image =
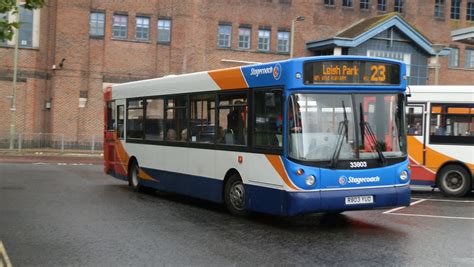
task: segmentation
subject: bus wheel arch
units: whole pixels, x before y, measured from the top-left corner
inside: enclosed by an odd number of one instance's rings
[[[223,188],[223,200],[227,208],[231,214],[238,216],[247,216],[248,212],[245,206],[245,190],[243,180],[239,172],[235,169],[231,169],[227,171],[224,179]]]
[[[472,190],[472,186],[473,180],[471,172],[467,166],[461,162],[455,161],[448,161],[441,166],[438,170],[436,174],[436,185],[441,191],[445,196],[460,197],[465,195]]]
[[[129,186],[133,188],[134,190],[139,191],[141,186],[139,185],[138,181],[138,177],[139,169],[138,160],[133,156],[129,158],[128,165],[127,175],[128,177]]]

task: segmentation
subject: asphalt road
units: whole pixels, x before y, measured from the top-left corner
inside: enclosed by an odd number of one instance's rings
[[[13,266],[35,265],[48,266],[81,265],[86,266],[135,265],[190,265],[197,266],[260,265],[368,265],[372,266],[389,265],[418,266],[474,266],[474,195],[460,199],[446,199],[436,192],[424,191],[413,194],[413,206],[398,210],[384,210],[349,212],[338,215],[313,214],[294,218],[281,218],[257,214],[245,219],[233,217],[220,205],[171,194],[153,192],[137,193],[129,189],[125,183],[103,174],[101,165],[80,165],[72,163],[22,164],[0,163],[0,240],[3,244],[5,253],[0,246],[0,254],[8,254]]]

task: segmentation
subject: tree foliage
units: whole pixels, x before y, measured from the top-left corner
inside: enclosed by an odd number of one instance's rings
[[[21,25],[16,22],[8,22],[3,15],[11,12],[13,14],[18,14],[19,11],[16,2],[21,0],[0,0],[0,41],[7,40],[12,40],[14,32],[14,28],[19,29]],[[26,0],[21,4],[24,8],[32,10],[40,8],[44,6],[46,0]]]

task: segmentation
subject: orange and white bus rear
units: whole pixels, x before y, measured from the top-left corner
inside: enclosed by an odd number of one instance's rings
[[[474,168],[474,86],[410,86],[411,95],[408,99],[408,104],[406,108],[407,118],[408,150],[412,176],[411,184],[418,185],[428,185],[439,188],[446,196],[463,196],[472,190],[474,186],[473,178]]]

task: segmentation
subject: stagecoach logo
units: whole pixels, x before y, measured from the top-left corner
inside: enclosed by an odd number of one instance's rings
[[[347,178],[345,176],[341,176],[339,179],[339,184],[344,185],[347,183]]]
[[[362,183],[373,183],[381,181],[379,176],[367,177],[349,177],[341,176],[339,179],[339,183],[340,185],[344,185],[347,183],[352,184],[356,184],[358,185]]]
[[[263,75],[272,74],[275,80],[279,80],[281,76],[282,70],[282,68],[280,64],[278,62],[274,67],[256,68],[251,68],[251,72],[250,75],[253,76],[258,77],[261,75]]]

